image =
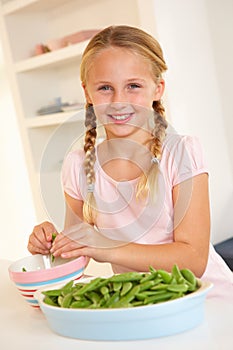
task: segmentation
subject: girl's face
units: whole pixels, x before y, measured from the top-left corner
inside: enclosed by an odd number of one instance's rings
[[[94,106],[95,113],[99,121],[104,125],[106,132],[108,138],[125,137],[132,137],[138,139],[148,130],[148,118],[152,113],[152,102],[160,99],[164,90],[164,82],[162,79],[156,84],[153,78],[149,62],[139,55],[123,48],[115,47],[110,47],[100,52],[94,59],[89,68],[86,85],[83,85],[87,101]]]

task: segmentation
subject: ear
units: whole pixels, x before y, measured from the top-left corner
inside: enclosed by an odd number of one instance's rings
[[[155,92],[155,97],[154,99],[155,101],[158,100],[156,101],[160,100],[163,95],[165,88],[165,81],[162,79],[161,78],[158,84],[157,84]]]
[[[87,89],[86,85],[84,83],[83,82],[82,85],[84,92],[87,103],[92,104],[92,102],[88,92]]]

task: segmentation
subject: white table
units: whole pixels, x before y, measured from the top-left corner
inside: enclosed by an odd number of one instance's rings
[[[4,260],[0,260],[0,274],[1,278],[0,287],[0,346],[2,350],[13,350],[17,349],[32,350],[45,350],[50,349],[63,350],[67,349],[71,350],[75,349],[84,350],[90,349],[99,350],[140,350],[144,349],[173,350],[191,349],[206,350],[229,350],[233,349],[233,305],[220,300],[210,299],[206,300],[205,318],[203,323],[197,327],[189,331],[172,336],[147,340],[115,342],[99,341],[90,341],[66,338],[56,334],[51,331],[41,311],[32,308],[26,304],[9,278],[8,271],[9,261]]]

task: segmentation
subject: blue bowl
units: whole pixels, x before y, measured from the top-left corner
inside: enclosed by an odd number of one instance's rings
[[[44,297],[42,290],[38,290],[35,295],[38,300],[40,307],[46,318],[49,326],[51,330],[60,335],[67,337],[90,340],[134,340],[161,337],[171,335],[189,330],[199,325],[204,320],[204,305],[206,296],[208,292],[212,287],[212,283],[199,281],[201,287],[196,291],[181,298],[152,305],[129,308],[107,309],[67,309],[48,305],[43,302]],[[91,279],[86,279],[87,282]]]

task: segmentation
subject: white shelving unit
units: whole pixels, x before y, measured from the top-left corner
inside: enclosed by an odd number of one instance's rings
[[[80,31],[88,29],[100,29],[113,24],[122,24],[135,25],[155,34],[155,26],[153,12],[153,0],[55,0],[5,0],[1,2],[0,13],[0,30],[5,58],[21,135],[38,221],[52,220],[60,229],[63,225],[64,213],[64,202],[60,182],[60,175],[61,167],[65,154],[77,143],[82,143],[84,112],[64,112],[41,116],[37,116],[37,110],[44,106],[48,105],[57,98],[61,97],[63,101],[77,101],[84,104],[84,97],[79,78],[79,66],[82,53],[88,41],[86,41],[38,56],[34,56],[33,52],[36,45],[41,43],[45,45],[49,40],[59,38]]]

